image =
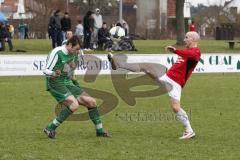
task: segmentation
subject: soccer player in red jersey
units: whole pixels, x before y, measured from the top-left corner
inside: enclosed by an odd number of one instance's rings
[[[170,101],[171,107],[176,114],[177,119],[184,125],[185,129],[183,134],[179,139],[189,139],[195,136],[195,133],[192,128],[187,114],[183,109],[180,104],[181,92],[186,83],[200,59],[201,54],[200,50],[197,45],[200,38],[197,32],[187,32],[184,40],[186,49],[182,50],[176,48],[172,46],[168,46],[166,47],[169,51],[178,55],[178,59],[173,65],[163,76],[159,77],[159,74],[156,74],[156,64],[155,66],[147,64],[134,64],[123,62],[119,62],[116,57],[111,54],[108,54],[108,58],[112,65],[113,69],[121,68],[129,70],[133,72],[145,72],[153,78],[164,86],[165,86],[169,96],[170,96]],[[162,68],[158,70],[163,70]],[[167,87],[169,85],[172,87]]]

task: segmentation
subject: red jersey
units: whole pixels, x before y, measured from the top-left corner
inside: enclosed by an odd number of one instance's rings
[[[201,54],[199,48],[187,48],[189,49],[181,50],[178,49],[174,52],[178,55],[178,59],[177,60],[169,70],[168,69],[167,76],[183,87],[195,68],[200,59]]]
[[[189,27],[189,31],[196,31],[195,26],[194,24],[190,24]]]

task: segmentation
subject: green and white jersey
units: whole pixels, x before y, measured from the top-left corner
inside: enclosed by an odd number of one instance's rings
[[[67,39],[63,41],[62,44],[62,45],[66,45],[68,40],[69,39]]]
[[[47,79],[47,89],[49,89],[49,84],[50,86],[61,85],[70,85],[72,84],[71,79],[74,71],[77,65],[78,57],[78,55],[76,54],[69,54],[67,50],[65,45],[63,45],[52,50],[52,52],[48,55],[46,65],[46,67],[43,73],[46,75]],[[61,75],[57,77],[54,77],[55,72],[56,70],[60,70],[61,71]]]

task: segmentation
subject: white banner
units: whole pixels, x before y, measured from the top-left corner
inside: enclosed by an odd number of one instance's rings
[[[43,69],[45,68],[47,55],[0,55],[0,76],[22,76],[39,75],[43,75]],[[240,72],[240,54],[202,54],[201,59],[196,68],[194,72],[197,73],[210,73]],[[146,62],[153,63],[158,63],[164,65],[169,68],[177,60],[177,56],[172,54],[132,54],[128,56],[128,63],[148,63]],[[90,61],[85,61],[85,66],[81,65],[77,68],[76,73],[78,75],[84,75],[87,69],[91,71],[101,70],[99,74],[110,74],[110,65],[107,59],[107,55],[90,55],[96,58],[90,58]]]

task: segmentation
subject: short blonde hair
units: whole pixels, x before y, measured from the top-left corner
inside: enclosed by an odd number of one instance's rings
[[[198,33],[194,31],[189,31],[191,32],[187,32],[186,35],[191,37],[193,40],[194,41],[196,42],[200,40],[200,37]]]

